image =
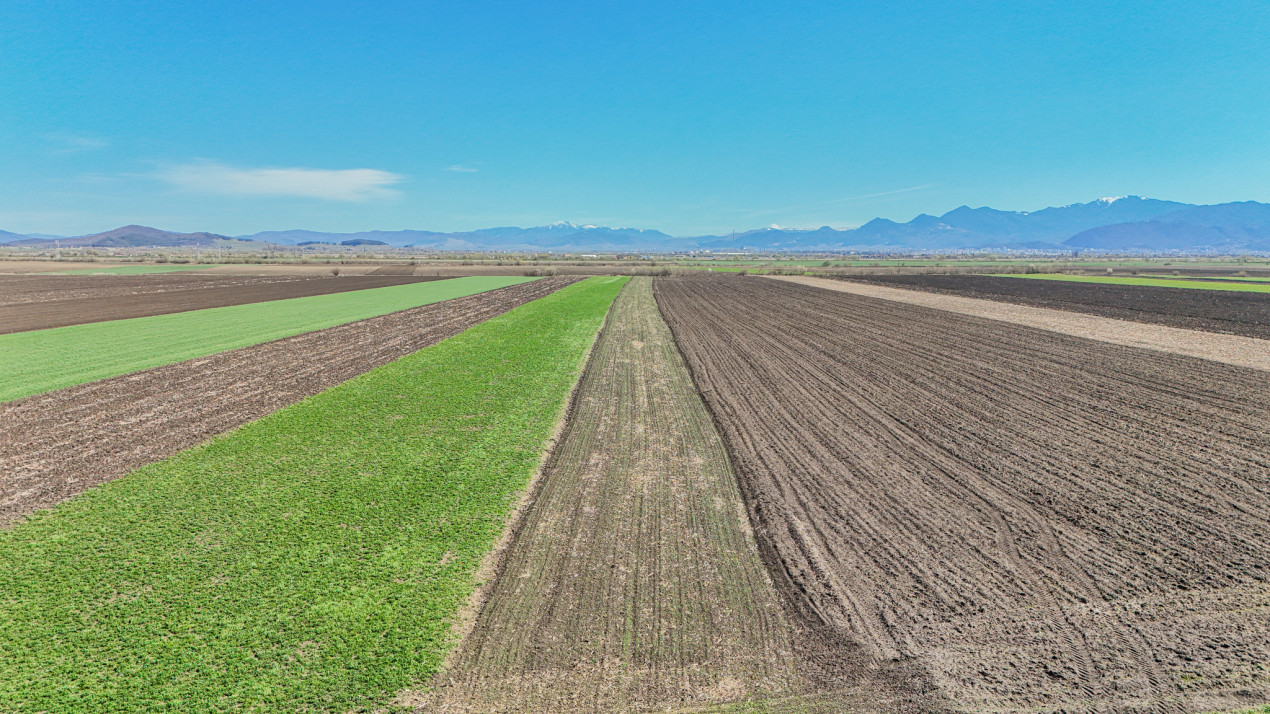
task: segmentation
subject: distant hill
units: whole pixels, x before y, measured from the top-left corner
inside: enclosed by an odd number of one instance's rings
[[[716,236],[698,240],[704,245],[720,249],[934,251],[1001,249],[1058,249],[1060,243],[1077,233],[1098,226],[1150,219],[1184,208],[1189,204],[1130,196],[1100,199],[1091,202],[1028,212],[1018,212],[963,206],[937,217],[923,213],[905,224],[878,217],[855,230],[836,230],[826,226],[815,230],[765,229],[739,234],[734,238]]]
[[[1065,247],[1106,252],[1149,251],[1206,252],[1270,252],[1270,205],[1256,202],[1237,202],[1223,204],[1192,207],[1164,214],[1153,220],[1121,223],[1096,227],[1079,233],[1062,242]]]
[[[859,252],[1064,251],[1219,253],[1270,252],[1270,204],[1246,202],[1202,206],[1133,196],[1109,198],[1029,212],[961,206],[940,216],[921,214],[904,224],[879,217],[857,228],[792,229],[773,226],[725,236],[675,237],[657,230],[583,225],[563,221],[540,227],[498,227],[460,232],[409,230],[340,233],[305,230],[270,231],[232,238],[210,233],[176,233],[143,226],[127,226],[103,233],[60,239],[63,247],[209,246],[228,239],[256,244],[311,246],[319,245],[412,247],[440,251],[533,251],[653,253],[694,250],[727,251],[855,251]],[[0,244],[51,248],[53,237],[0,232]]]
[[[340,244],[356,240],[374,241],[391,246],[455,251],[510,250],[545,250],[568,251],[579,250],[656,251],[677,250],[683,241],[655,230],[628,228],[612,228],[563,222],[529,228],[513,227],[496,227],[473,231],[448,233],[418,230],[372,231],[349,233],[333,233],[302,230],[272,231],[240,236],[244,239],[272,243],[293,245],[327,243]]]
[[[296,229],[283,231],[268,231],[248,235],[238,236],[238,239],[285,245],[320,244],[338,244],[347,240],[367,240],[386,245],[401,247],[418,244],[426,244],[433,240],[445,240],[450,234],[415,230],[387,231],[368,231],[348,233],[323,232]]]
[[[106,232],[82,236],[57,239],[62,247],[145,247],[149,246],[178,247],[212,246],[221,241],[236,240],[225,236],[205,232],[189,233],[177,233],[140,225],[129,225]],[[9,241],[8,245],[20,245],[34,247],[51,247],[56,244],[54,239],[28,237],[21,240]]]

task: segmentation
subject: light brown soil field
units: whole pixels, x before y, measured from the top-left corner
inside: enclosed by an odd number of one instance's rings
[[[0,334],[252,303],[376,288],[439,279],[434,277],[393,276],[304,277],[241,277],[162,274],[127,276],[0,276]]]
[[[879,660],[910,659],[928,671],[948,703],[970,711],[1205,711],[1247,706],[1270,701],[1270,383],[1265,372],[1095,341],[894,302],[757,278],[665,278],[655,282],[655,295],[730,451],[759,545],[778,588],[808,626],[844,634]]]
[[[52,392],[0,405],[0,527],[36,510],[50,507],[97,485],[164,458],[450,336],[576,281],[570,278],[549,278],[455,299],[223,353]]]
[[[769,278],[868,297],[879,298],[1049,330],[1073,336],[1190,356],[1245,367],[1270,370],[1270,341],[1251,337],[1212,333],[1034,306],[850,281],[801,276],[764,276]]]
[[[433,693],[406,698],[430,712],[606,712],[649,711],[802,692],[816,687],[815,676],[829,664],[815,658],[824,649],[802,647],[786,619],[754,544],[741,498],[720,439],[655,304],[649,278],[635,278],[617,298],[578,387],[564,433],[550,457],[523,518],[514,527],[515,539],[503,557],[483,608]],[[894,693],[868,681],[868,698],[900,707]]]
[[[867,284],[1069,311],[1170,327],[1265,339],[1270,339],[1270,294],[1221,290],[1184,289],[1143,285],[1120,285],[975,275],[875,275],[850,277],[844,279]]]
[[[83,298],[111,299],[136,294],[168,292],[172,290],[250,286],[270,282],[302,280],[306,278],[294,276],[207,276],[185,273],[160,273],[139,275],[0,275],[0,306],[7,306]]]

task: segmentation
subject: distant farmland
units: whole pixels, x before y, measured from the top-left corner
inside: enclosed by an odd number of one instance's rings
[[[0,368],[8,375],[0,391],[0,401],[4,401],[307,332],[518,283],[528,278],[488,277],[405,284],[362,291],[345,292],[201,310],[0,335]]]
[[[1270,699],[1270,429],[1270,295],[1255,290],[1179,289],[1179,277],[1075,280],[966,275],[879,275],[781,279],[691,270],[654,277],[491,276],[422,281],[403,263],[360,278],[253,265],[253,275],[0,276],[0,317],[29,329],[0,337],[0,711],[649,712],[1201,712],[1259,710]]]
[[[994,277],[1052,280],[1113,285],[1124,285],[1247,292],[1270,293],[1270,285],[1260,284],[1256,278],[1244,283],[1240,278],[1223,277],[1219,283],[1209,280],[1189,280],[1181,278],[1153,277],[1072,275],[1056,273],[1040,273],[1003,276]]]
[[[1264,293],[1220,290],[1194,290],[1138,284],[1124,285],[1086,281],[1051,280],[1041,281],[1023,279],[1019,276],[957,275],[873,275],[869,276],[853,276],[844,279],[1035,306],[1188,329],[1224,333],[1270,339],[1270,297]]]

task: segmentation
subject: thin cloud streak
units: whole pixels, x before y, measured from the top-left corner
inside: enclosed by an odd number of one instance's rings
[[[477,173],[480,169],[468,167],[460,165],[452,165],[446,168],[447,171],[461,173]]]
[[[337,170],[294,167],[286,168],[258,168],[236,167],[210,161],[185,164],[160,169],[155,176],[161,180],[177,188],[193,192],[226,195],[272,197],[286,196],[348,202],[363,202],[380,199],[390,199],[399,196],[400,192],[388,187],[403,181],[405,176],[376,169],[351,169]]]
[[[42,135],[42,139],[57,146],[50,152],[55,155],[74,154],[84,152],[101,150],[109,146],[109,142],[104,139],[94,136],[64,132],[54,132]]]

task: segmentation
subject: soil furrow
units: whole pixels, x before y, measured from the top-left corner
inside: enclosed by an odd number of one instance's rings
[[[1263,372],[888,301],[750,277],[658,278],[655,295],[729,448],[764,559],[792,612],[881,656],[890,650],[929,669],[946,700],[970,710],[1198,711],[1270,700],[1270,674],[1259,668],[1270,652],[1270,482],[1270,383]]]

